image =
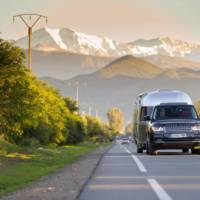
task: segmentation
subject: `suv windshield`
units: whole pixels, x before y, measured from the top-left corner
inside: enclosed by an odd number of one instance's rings
[[[158,120],[176,119],[197,119],[198,117],[196,112],[193,106],[187,105],[166,105],[164,106],[156,106],[153,115],[153,119]]]

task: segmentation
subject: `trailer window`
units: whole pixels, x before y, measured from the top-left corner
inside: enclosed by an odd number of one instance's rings
[[[140,121],[145,121],[144,117],[147,116],[151,116],[153,109],[153,107],[142,107],[141,110],[140,117]]]

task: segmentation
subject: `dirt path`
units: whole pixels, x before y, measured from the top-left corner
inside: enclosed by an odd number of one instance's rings
[[[98,163],[103,154],[106,152],[109,147],[101,148],[89,154],[82,157],[78,160],[72,164],[61,170],[55,173],[48,176],[43,177],[38,181],[33,183],[27,187],[23,189],[13,193],[5,197],[0,199],[1,200],[71,200],[75,200],[80,191],[83,186],[88,179]]]

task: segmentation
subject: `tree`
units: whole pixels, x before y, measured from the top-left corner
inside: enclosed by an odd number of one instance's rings
[[[86,139],[90,141],[97,142],[105,142],[112,141],[115,135],[115,134],[112,129],[111,129],[107,123],[103,122],[100,118],[94,117],[90,115],[84,115],[83,118],[84,122],[85,120],[86,128]]]
[[[44,143],[54,142],[58,144],[65,141],[65,122],[69,112],[68,108],[67,108],[63,99],[56,90],[34,77],[28,70],[22,67],[4,67],[0,69],[0,91],[1,95],[0,102],[0,115],[3,120],[0,123],[0,133],[9,139],[19,143],[24,137],[33,137],[39,140],[39,142]]]
[[[14,66],[17,67],[24,67],[25,65],[25,58],[26,60],[25,53],[18,47],[14,46],[14,44],[10,42],[6,41],[2,39],[0,39],[0,67]]]
[[[131,136],[133,133],[133,124],[132,123],[128,123],[126,127],[125,126],[125,130],[126,134]]]
[[[70,111],[70,112],[74,113],[79,111],[79,107],[78,106],[77,101],[73,100],[72,97],[65,97],[64,100],[66,105]]]
[[[85,116],[87,127],[87,139],[95,142],[99,142],[106,141],[108,138],[106,132],[107,134],[106,130],[107,131],[104,127],[104,125],[102,121],[98,118],[92,117],[94,116],[87,115]]]
[[[65,128],[65,124],[69,111],[63,99],[57,91],[36,78],[24,65],[25,57],[23,51],[19,48],[12,45],[14,44],[1,40],[0,41],[0,92],[1,96],[0,101],[0,134],[9,140],[19,143],[25,138],[36,138],[41,143],[45,143],[53,142],[59,144],[66,140],[67,132]]]
[[[109,123],[110,128],[116,132],[117,133],[122,133],[124,129],[124,117],[122,111],[118,108],[112,108],[108,111],[107,115]]]
[[[68,136],[65,143],[72,144],[76,144],[81,142],[85,139],[86,131],[86,125],[82,117],[76,114],[69,114],[66,121],[66,128],[68,132]]]

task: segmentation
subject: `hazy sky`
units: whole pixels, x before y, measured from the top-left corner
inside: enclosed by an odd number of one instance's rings
[[[31,12],[43,14],[48,16],[49,20],[48,27],[65,27],[82,32],[90,34],[103,35],[121,41],[132,41],[139,38],[149,39],[150,38],[167,36],[192,42],[196,42],[200,43],[200,0],[0,0],[0,31],[2,32],[1,37],[11,39],[15,39],[25,35],[26,33],[26,28],[19,20],[13,24],[12,20],[12,16],[21,13],[27,13]],[[37,29],[45,25],[45,21],[42,21],[34,28]]]

